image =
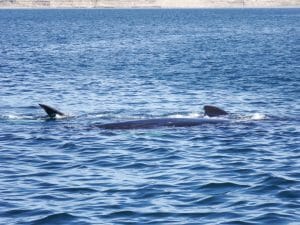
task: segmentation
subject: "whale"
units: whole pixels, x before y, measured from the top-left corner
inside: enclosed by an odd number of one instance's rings
[[[152,129],[162,127],[186,127],[199,126],[205,124],[214,124],[224,122],[229,120],[217,118],[219,117],[228,115],[229,113],[215,106],[207,105],[203,106],[204,112],[204,117],[198,118],[157,118],[134,120],[113,122],[111,123],[96,124],[92,126],[95,127],[110,130],[119,130],[140,129]],[[55,119],[59,117],[66,117],[66,114],[48,105],[44,104],[38,104],[47,114],[49,119]]]

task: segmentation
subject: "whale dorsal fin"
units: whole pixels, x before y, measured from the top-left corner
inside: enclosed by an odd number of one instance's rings
[[[39,104],[40,107],[47,113],[50,118],[55,118],[57,114],[58,115],[61,116],[65,116],[65,114],[61,112],[50,106],[43,104]]]
[[[210,117],[215,117],[224,115],[228,115],[229,114],[225,111],[217,107],[213,106],[205,105],[207,106],[204,106],[205,115],[209,116]]]

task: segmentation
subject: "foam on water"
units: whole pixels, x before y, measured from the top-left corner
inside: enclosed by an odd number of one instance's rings
[[[7,120],[31,120],[36,119],[36,117],[28,115],[24,115],[12,114],[6,114],[8,115],[4,115],[0,117]]]
[[[258,113],[254,113],[251,117],[252,120],[263,120],[267,119],[267,116],[264,114]]]
[[[75,117],[70,114],[60,115],[56,114],[55,119],[68,119],[69,117],[69,119],[73,117]]]
[[[270,118],[266,115],[262,113],[255,113],[248,115],[244,115],[240,114],[238,115],[234,115],[233,118],[237,121],[261,121],[269,119]]]
[[[167,116],[170,118],[198,118],[203,117],[203,114],[196,113],[194,112],[190,112],[192,113],[184,114],[171,114]]]

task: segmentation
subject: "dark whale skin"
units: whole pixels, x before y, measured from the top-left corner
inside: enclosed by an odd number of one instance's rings
[[[188,127],[197,126],[205,124],[214,124],[219,123],[227,121],[223,119],[198,118],[160,118],[156,119],[152,119],[138,120],[119,122],[110,123],[104,124],[98,124],[93,126],[103,129],[121,129],[119,130],[126,129],[148,129],[162,127]]]

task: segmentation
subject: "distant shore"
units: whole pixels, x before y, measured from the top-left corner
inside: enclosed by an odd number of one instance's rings
[[[65,8],[69,9],[76,8],[83,8],[116,9],[140,9],[173,8],[180,8],[184,9],[193,8],[300,8],[300,0],[0,0],[0,8],[11,9],[20,9],[27,8],[32,9],[36,8],[53,9]]]
[[[179,9],[177,10],[183,9],[181,10],[187,9],[185,10],[192,9],[204,9],[202,10],[209,9],[238,9],[300,9],[300,6],[271,6],[247,7],[196,7],[70,7],[20,7],[4,7],[0,6],[0,10],[36,10],[44,10],[56,10],[54,9],[69,10],[74,9],[74,10],[78,9],[78,10],[82,9],[91,10],[98,10],[96,9],[102,10],[100,9],[107,10],[131,10],[129,9],[136,10],[134,9],[139,10],[145,10],[150,9],[157,10],[162,9],[160,10],[167,9],[165,10],[172,9]]]

